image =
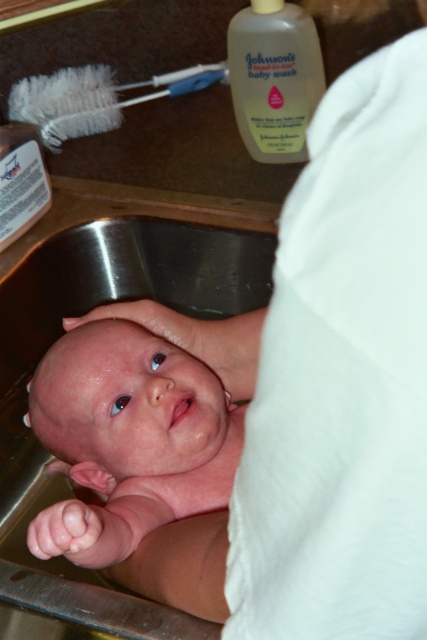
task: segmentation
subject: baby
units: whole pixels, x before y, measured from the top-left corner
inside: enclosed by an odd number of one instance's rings
[[[180,349],[129,321],[108,319],[89,323],[75,329],[58,340],[39,364],[30,387],[28,420],[43,445],[58,458],[69,464],[68,476],[77,483],[109,498],[103,506],[89,505],[76,499],[60,502],[41,512],[30,524],[27,541],[30,551],[39,558],[45,559],[62,554],[75,564],[96,569],[106,567],[126,559],[148,532],[164,524],[193,515],[227,508],[235,474],[243,446],[245,408],[232,405],[218,378],[203,364]]]

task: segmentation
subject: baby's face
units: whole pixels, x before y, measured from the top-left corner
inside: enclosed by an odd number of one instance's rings
[[[57,414],[56,423],[72,423],[74,428],[60,431],[60,437],[84,439],[86,456],[102,465],[118,479],[131,476],[160,475],[188,471],[206,463],[218,453],[224,441],[228,426],[228,413],[223,389],[215,376],[203,365],[176,347],[150,334],[137,325],[119,320],[107,320],[85,325],[69,333],[70,346],[60,352],[48,375],[50,383],[43,389],[43,375],[37,383],[37,393],[52,415]]]

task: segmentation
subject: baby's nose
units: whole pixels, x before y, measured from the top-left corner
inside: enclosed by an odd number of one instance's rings
[[[162,400],[165,395],[175,387],[174,382],[172,379],[160,377],[151,377],[148,383],[148,400],[151,405],[154,406],[158,405]]]

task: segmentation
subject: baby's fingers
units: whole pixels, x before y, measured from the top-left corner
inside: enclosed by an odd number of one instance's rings
[[[41,512],[31,523],[28,530],[27,539],[27,543],[30,550],[36,557],[45,560],[60,555],[69,550],[72,537],[64,525],[62,518],[62,512],[63,504],[59,503]]]
[[[72,553],[88,549],[98,540],[102,532],[102,524],[96,512],[90,507],[82,503],[76,502],[71,502],[64,508],[63,515],[63,521],[67,530],[72,537],[69,547],[69,552]]]
[[[46,540],[42,538],[39,543],[39,532],[34,522],[32,522],[29,527],[27,534],[27,545],[31,553],[36,557],[42,560],[47,560],[57,555],[61,555],[63,552],[56,547],[51,540],[46,544]]]

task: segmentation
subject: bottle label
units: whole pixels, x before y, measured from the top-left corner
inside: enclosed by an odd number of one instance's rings
[[[32,218],[37,215],[50,199],[50,188],[44,168],[39,146],[35,141],[31,140],[13,151],[0,161],[0,242],[15,232]]]
[[[301,151],[305,141],[305,136],[309,118],[309,107],[307,97],[298,74],[296,54],[292,53],[281,56],[272,56],[266,57],[259,53],[256,57],[248,53],[245,57],[248,80],[252,83],[257,83],[256,89],[253,93],[256,97],[245,101],[245,116],[253,138],[262,153],[293,153]]]

